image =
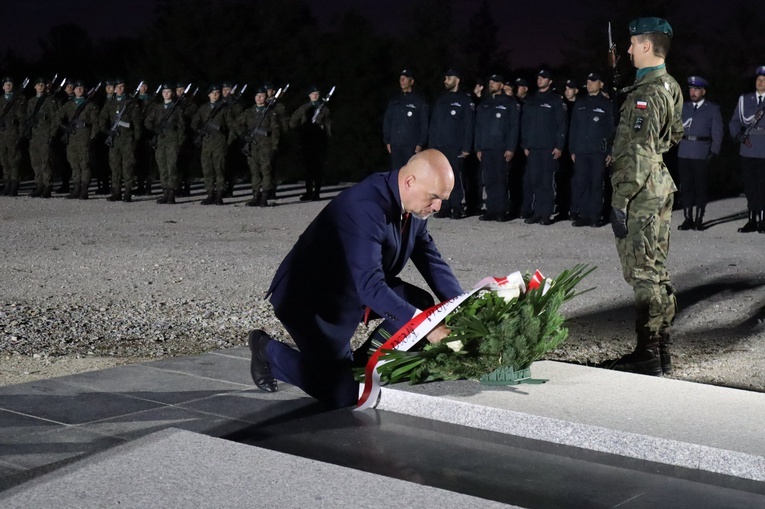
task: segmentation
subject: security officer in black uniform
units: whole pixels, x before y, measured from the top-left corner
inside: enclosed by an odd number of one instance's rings
[[[486,195],[486,211],[478,220],[503,222],[509,220],[508,191],[508,166],[517,149],[520,123],[520,108],[515,98],[505,94],[503,90],[504,77],[495,73],[489,79],[489,94],[477,107],[475,134],[475,150],[481,166]]]
[[[424,148],[427,142],[429,126],[429,107],[424,98],[413,90],[414,80],[413,72],[407,68],[400,72],[399,83],[402,92],[396,95],[389,101],[384,115],[383,128],[383,140],[387,150],[391,157],[391,170],[398,170],[407,163],[410,157]]]
[[[684,221],[677,229],[703,231],[703,218],[707,201],[708,169],[710,160],[720,153],[723,134],[723,124],[719,105],[707,100],[705,96],[708,85],[707,80],[700,76],[692,76],[687,79],[690,101],[684,102],[682,112],[684,135],[679,143],[678,156],[678,167],[680,179],[680,196],[684,211]],[[696,209],[694,218],[694,205]]]
[[[524,176],[524,200],[522,213],[527,224],[538,223],[544,225],[551,225],[555,206],[555,174],[558,170],[560,157],[564,148],[568,129],[566,107],[562,97],[552,90],[552,75],[546,68],[538,72],[537,80],[538,92],[527,99],[523,107],[521,135],[521,145],[528,159],[526,172]]]
[[[574,164],[571,186],[573,203],[579,216],[572,223],[574,227],[590,226],[597,227],[602,224],[600,216],[603,205],[603,192],[607,166],[610,162],[615,128],[613,121],[613,103],[602,92],[603,83],[599,74],[591,71],[587,77],[586,85],[587,95],[581,97],[574,103],[569,133],[569,150],[571,160]]]
[[[429,138],[430,147],[440,150],[448,159],[453,171],[455,179],[454,187],[448,199],[434,216],[444,218],[460,219],[466,216],[461,205],[464,197],[463,176],[463,162],[472,150],[474,117],[474,104],[471,97],[460,88],[462,77],[458,71],[451,69],[444,74],[444,86],[446,90],[437,100],[434,105],[430,121]]]

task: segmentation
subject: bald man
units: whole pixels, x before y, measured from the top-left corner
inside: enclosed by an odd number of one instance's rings
[[[298,350],[274,340],[263,330],[251,331],[249,341],[252,352],[251,373],[256,386],[267,392],[276,392],[278,379],[296,386],[332,407],[354,406],[358,398],[358,386],[353,377],[354,354],[349,343],[360,322],[368,318],[384,318],[377,332],[395,333],[418,312],[433,305],[434,301],[430,293],[401,280],[398,275],[410,259],[441,302],[464,292],[451,269],[441,257],[427,229],[427,218],[440,209],[454,187],[454,175],[447,159],[441,152],[431,149],[417,153],[400,170],[374,174],[334,198],[311,223],[279,267],[268,291],[275,313],[297,346]],[[450,332],[441,324],[427,337],[432,343],[442,340]],[[365,359],[357,353],[356,362],[363,363]]]

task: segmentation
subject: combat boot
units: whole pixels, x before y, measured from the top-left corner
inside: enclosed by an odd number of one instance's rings
[[[157,204],[167,204],[168,202],[168,190],[164,189],[162,194],[156,201]]]
[[[219,190],[215,192],[214,197],[214,204],[219,205],[224,205],[223,199],[222,199],[225,192],[224,190]]]
[[[4,179],[3,184],[3,195],[5,196],[9,196],[10,192],[10,179]]]
[[[701,207],[697,207],[696,212],[694,226],[694,230],[699,231],[704,231],[703,223],[703,219],[705,211],[705,208]]]
[[[29,197],[38,197],[42,196],[43,190],[41,185],[37,185],[33,191],[29,194]]]
[[[207,197],[200,202],[201,205],[209,205],[215,203],[215,197],[213,191],[209,192],[208,193]]]
[[[122,198],[122,202],[128,203],[132,202],[132,186],[130,187],[126,187],[125,192]]]
[[[68,199],[78,199],[81,191],[81,185],[79,184],[73,184],[71,188],[71,192],[65,197]]]
[[[52,186],[50,185],[46,185],[48,186],[43,186],[43,188],[41,196],[43,198],[51,198],[52,190]]]
[[[738,232],[745,233],[753,232],[757,231],[757,212],[750,210],[749,213],[749,219],[747,223],[742,227],[738,229]]]
[[[167,204],[176,204],[175,195],[175,189],[168,189],[167,192]]]
[[[89,190],[87,185],[82,185],[80,190],[79,199],[83,200],[87,200],[88,198]]]
[[[760,233],[765,233],[765,211],[761,210],[758,213],[758,225],[757,232]]]
[[[264,193],[259,193],[259,197],[258,204],[261,207],[267,207],[268,205],[268,192],[262,192]]]
[[[659,337],[659,349],[661,369],[663,374],[671,374],[672,370],[672,364],[670,351],[671,341],[671,335],[667,332],[660,332]]]
[[[111,194],[107,199],[108,201],[113,202],[120,201],[122,198],[122,196],[119,188],[112,188],[111,190]]]
[[[15,197],[18,196],[19,181],[12,181],[14,180],[10,181],[10,187],[9,196]]]
[[[625,355],[606,366],[611,369],[639,374],[654,376],[662,376],[662,369],[660,355],[660,336],[657,335],[646,338],[638,338],[638,342],[633,352]]]
[[[261,191],[253,194],[253,198],[244,204],[249,207],[254,207],[259,205],[261,200],[262,195]]]
[[[694,207],[684,208],[684,222],[678,226],[678,230],[684,231],[694,229],[693,208]]]

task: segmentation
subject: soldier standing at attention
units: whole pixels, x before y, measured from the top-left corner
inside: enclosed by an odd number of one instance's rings
[[[67,199],[88,199],[88,188],[91,178],[90,145],[96,134],[98,128],[99,118],[98,108],[91,102],[87,102],[85,95],[85,83],[78,79],[74,84],[74,97],[58,110],[55,125],[63,124],[68,130],[66,137],[67,151],[66,149],[67,159],[72,169],[72,187]]]
[[[174,101],[174,88],[173,84],[165,83],[161,87],[162,103],[154,103],[150,105],[145,117],[144,124],[147,129],[155,133],[154,149],[163,195],[157,200],[157,204],[175,204],[175,193],[179,185],[178,160],[178,154],[185,138],[186,119],[181,106]]]
[[[137,180],[136,195],[151,195],[151,189],[154,175],[155,175],[154,159],[149,142],[153,135],[150,131],[142,130],[142,133],[137,140],[135,150],[135,180]],[[154,96],[149,94],[149,83],[143,82],[140,87],[138,95],[139,117],[139,123],[143,123],[143,117],[149,106],[153,102]]]
[[[109,147],[105,145],[106,135],[103,131],[99,131],[96,135],[92,148],[93,171],[97,184],[97,189],[96,194],[109,194],[111,189],[110,176],[111,171],[109,165]],[[103,103],[100,106],[102,114],[106,106],[113,98],[116,83],[114,79],[107,79],[104,83],[104,89],[105,95]]]
[[[677,190],[661,155],[679,142],[683,134],[682,117],[682,91],[673,77],[668,74],[665,63],[673,33],[670,24],[664,19],[651,17],[636,19],[629,23],[630,47],[628,51],[637,70],[635,83],[627,88],[613,149],[612,200],[611,222],[624,277],[634,290],[637,312],[636,324],[637,344],[633,352],[625,355],[611,365],[614,369],[655,376],[671,372],[670,329],[678,306],[666,264],[669,247],[673,193]]]
[[[740,96],[729,125],[730,134],[740,145],[739,153],[741,160],[743,182],[749,211],[749,221],[737,231],[744,233],[753,232],[765,233],[765,121],[762,117],[765,110],[765,66],[759,66],[756,71],[755,92],[744,94]],[[748,127],[752,127],[747,138],[744,133]]]
[[[299,130],[301,149],[305,175],[306,193],[300,197],[300,201],[319,200],[328,147],[328,141],[331,134],[331,118],[329,109],[320,97],[320,91],[316,86],[309,87],[309,102],[302,105],[292,115],[290,121],[290,128]],[[321,110],[316,114],[317,109]]]
[[[191,123],[192,128],[196,134],[195,142],[201,145],[201,163],[207,197],[199,203],[203,205],[223,205],[223,195],[226,189],[224,170],[226,151],[230,144],[229,135],[230,124],[229,113],[226,106],[221,100],[221,85],[213,84],[208,89],[209,102],[199,107]]]
[[[391,170],[397,170],[407,163],[410,157],[423,149],[427,141],[429,126],[429,108],[425,99],[413,90],[414,78],[411,70],[406,69],[400,72],[399,81],[401,93],[396,95],[389,101],[384,115],[383,128],[383,140],[391,159]]]
[[[31,165],[34,172],[36,188],[30,193],[30,197],[37,197],[50,198],[52,190],[51,141],[57,131],[58,125],[53,122],[57,112],[58,106],[54,98],[48,94],[46,87],[46,80],[42,78],[37,78],[34,87],[37,95],[30,99],[27,106],[27,128],[26,133],[29,137],[29,153]]]
[[[474,115],[474,104],[470,96],[460,89],[461,76],[458,71],[451,69],[444,74],[444,86],[446,90],[438,99],[434,105],[430,123],[429,138],[431,147],[439,150],[446,156],[452,168],[455,179],[454,187],[448,201],[443,204],[441,209],[433,216],[442,218],[447,217],[458,220],[466,216],[461,205],[464,196],[463,177],[463,163],[472,150]]]
[[[719,105],[704,98],[708,82],[701,76],[690,76],[688,80],[690,102],[685,102],[682,111],[684,134],[679,144],[678,161],[681,199],[684,210],[684,221],[677,229],[703,231],[703,220],[707,198],[708,167],[711,159],[719,154],[723,135],[723,125]],[[694,220],[694,205],[696,208]]]
[[[240,135],[244,137],[245,149],[248,153],[247,160],[250,169],[253,194],[253,198],[247,202],[245,206],[254,206],[267,207],[269,194],[274,187],[272,166],[273,154],[277,149],[280,137],[281,122],[276,112],[267,106],[267,92],[265,88],[259,88],[256,92],[254,105],[240,114],[238,123]]]
[[[176,196],[190,196],[190,185],[195,176],[200,175],[201,171],[199,167],[200,161],[198,153],[199,148],[194,145],[194,135],[190,128],[190,123],[196,112],[198,107],[193,98],[197,89],[190,95],[183,95],[186,87],[184,83],[179,82],[176,85],[175,93],[179,100],[178,108],[182,111],[184,118],[185,132],[184,141],[179,149],[178,162],[180,184]]]
[[[283,146],[287,133],[290,129],[289,125],[290,117],[287,112],[286,108],[283,103],[277,100],[275,96],[276,90],[273,82],[269,81],[264,84],[264,88],[267,90],[267,103],[272,104],[271,108],[275,112],[280,124],[280,142]],[[276,198],[276,190],[278,181],[277,176],[278,167],[277,162],[279,158],[280,147],[276,147],[272,154],[271,167],[273,183],[268,199],[272,199]]]
[[[27,109],[26,100],[22,91],[14,91],[14,80],[8,76],[2,79],[4,93],[0,99],[0,164],[3,168],[4,196],[18,196],[18,191],[21,154],[19,148],[20,126],[24,124]]]
[[[136,156],[136,148],[143,132],[140,101],[128,96],[125,92],[125,80],[117,78],[115,82],[115,94],[111,100],[107,102],[101,112],[100,118],[102,130],[106,132],[109,145],[109,152],[108,156],[112,183],[111,195],[106,199],[109,201],[117,201],[121,199],[126,203],[132,201],[132,188],[135,178]],[[125,193],[121,196],[121,186],[124,182]],[[119,123],[115,126],[118,116],[123,113]]]

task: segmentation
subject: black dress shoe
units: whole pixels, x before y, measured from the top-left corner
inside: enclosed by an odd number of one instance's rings
[[[551,225],[555,222],[549,217],[544,217],[539,220],[539,224],[545,226]]]
[[[479,220],[482,221],[494,221],[498,218],[497,217],[494,213],[486,212],[485,213],[480,216],[479,215]]]
[[[450,216],[451,219],[459,220],[467,216],[460,210],[456,209],[452,209]]]
[[[573,220],[572,226],[577,227],[591,226],[592,222],[588,219],[587,218],[579,217],[579,218],[574,221]]]
[[[541,217],[536,216],[533,216],[526,218],[524,221],[525,224],[535,224],[541,221]]]
[[[255,330],[250,332],[248,341],[251,352],[251,376],[256,386],[260,389],[267,392],[276,392],[278,389],[277,382],[274,378],[269,363],[266,358],[265,352],[265,348],[268,342],[274,340],[268,334],[261,330]]]
[[[451,213],[452,212],[448,209],[442,209],[432,215],[435,218],[446,218],[450,217]]]

